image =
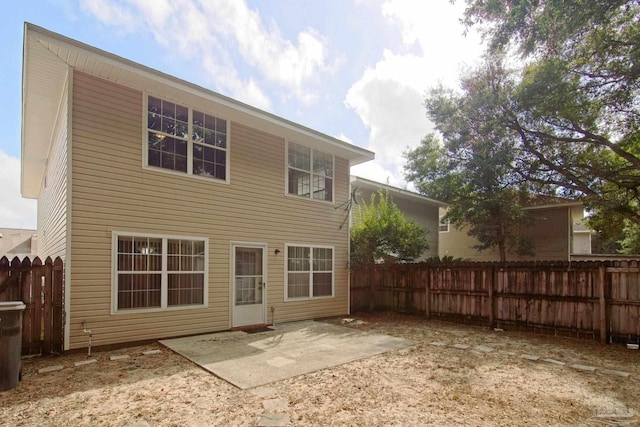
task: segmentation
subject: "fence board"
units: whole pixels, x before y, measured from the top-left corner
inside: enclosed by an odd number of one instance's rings
[[[37,257],[32,260],[28,258],[21,260],[17,257],[10,261],[4,256],[0,260],[0,301],[21,301],[26,305],[22,318],[22,355],[47,354],[63,352],[63,328],[64,314],[63,295],[64,291],[63,272],[63,261],[58,257],[54,262],[48,257],[44,263]]]
[[[610,340],[626,341],[640,338],[640,269],[637,261],[601,262],[503,263],[404,264],[378,265],[351,272],[351,312],[363,310],[388,310],[420,313],[429,318],[440,318],[495,327],[541,331],[562,335],[598,338],[603,342]]]

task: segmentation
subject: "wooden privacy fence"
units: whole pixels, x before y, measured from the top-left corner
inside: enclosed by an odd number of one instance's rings
[[[64,313],[63,299],[64,288],[63,261],[57,257],[54,262],[48,257],[44,263],[37,257],[31,261],[28,257],[21,260],[17,257],[10,261],[3,256],[0,260],[0,301],[22,301],[27,306],[23,312],[22,339],[22,356],[29,355],[59,353],[63,352],[63,335]]]
[[[602,342],[612,341],[635,342],[640,338],[640,270],[638,261],[600,262],[472,263],[431,264],[427,263],[379,265],[351,271],[351,312],[385,310],[425,314],[427,318],[439,318],[508,329],[525,329],[562,335],[597,338]]]

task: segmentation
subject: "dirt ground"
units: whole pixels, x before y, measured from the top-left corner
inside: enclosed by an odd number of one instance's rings
[[[257,425],[270,402],[284,402],[284,406],[270,412],[286,414],[292,426],[365,425],[466,425],[537,426],[560,425],[640,425],[640,352],[616,345],[602,346],[594,342],[540,335],[499,331],[394,314],[353,315],[348,322],[341,318],[329,322],[368,331],[407,338],[416,342],[415,346],[248,390],[239,390],[158,344],[93,354],[98,363],[75,367],[74,362],[86,360],[86,353],[24,360],[24,379],[16,389],[0,393],[0,425],[22,426],[111,425],[117,426],[194,425]],[[522,353],[599,368],[594,374],[540,360],[532,361],[522,358]],[[628,379],[604,372],[604,368],[632,373]],[[38,369],[61,364],[64,370],[38,374]],[[130,359],[115,361],[108,360],[113,354],[130,354]],[[142,351],[160,349],[162,354],[142,356]],[[468,350],[453,348],[453,344],[471,345]],[[490,353],[475,349],[479,345],[491,347]]]

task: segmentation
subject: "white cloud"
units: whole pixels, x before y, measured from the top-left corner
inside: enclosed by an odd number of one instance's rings
[[[375,68],[368,69],[360,80],[353,85],[347,94],[345,104],[354,110],[370,131],[368,148],[376,153],[375,163],[387,173],[376,172],[379,176],[389,176],[391,185],[401,185],[404,161],[403,152],[410,148],[415,148],[431,126],[425,115],[423,104],[424,83],[419,76],[419,70],[428,65],[425,60],[411,55],[395,55],[386,50],[383,60],[376,64]],[[376,170],[371,166],[366,167],[370,170]]]
[[[37,224],[37,206],[35,200],[22,198],[20,192],[20,160],[0,150],[0,182],[4,183],[0,194],[0,227],[5,228],[20,228],[35,229]]]
[[[410,0],[389,0],[382,5],[381,12],[391,25],[397,25],[402,35],[402,46],[396,51],[385,49],[379,62],[373,67],[366,70],[360,79],[352,85],[345,98],[345,106],[353,109],[370,132],[368,148],[377,153],[375,163],[362,165],[362,173],[370,173],[373,179],[388,176],[391,185],[404,186],[403,169],[405,161],[402,153],[409,148],[415,148],[421,140],[433,127],[427,118],[423,102],[428,89],[440,84],[456,86],[460,72],[464,63],[472,65],[482,52],[479,36],[472,33],[466,39],[462,34],[464,29],[459,23],[463,8],[459,1],[454,7],[446,1],[436,2],[417,2]]]
[[[94,15],[101,21],[110,25],[116,25],[122,29],[128,31],[135,29],[134,21],[134,15],[120,5],[119,4],[111,3],[107,0],[82,0],[81,5],[82,9]]]
[[[311,104],[319,98],[318,90],[313,90],[322,75],[333,71],[329,63],[327,41],[313,29],[308,29],[297,34],[295,42],[284,38],[275,24],[266,26],[258,12],[248,7],[244,0],[227,1],[221,0],[81,0],[84,9],[106,24],[131,31],[133,25],[151,32],[156,41],[166,47],[170,55],[200,59],[201,65],[211,73],[209,80],[221,91],[231,96],[262,108],[272,106],[264,91],[260,89],[256,75],[269,82],[276,83],[305,104]],[[234,61],[237,54],[257,72],[248,80],[243,80]]]

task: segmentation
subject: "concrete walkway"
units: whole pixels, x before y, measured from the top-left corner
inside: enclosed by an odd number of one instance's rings
[[[164,345],[179,354],[198,364],[215,375],[242,389],[252,388],[295,376],[339,365],[389,351],[410,346],[415,343],[405,339],[385,335],[368,333],[340,326],[311,321],[305,321],[272,326],[273,330],[252,334],[240,331],[219,333],[159,341]]]

